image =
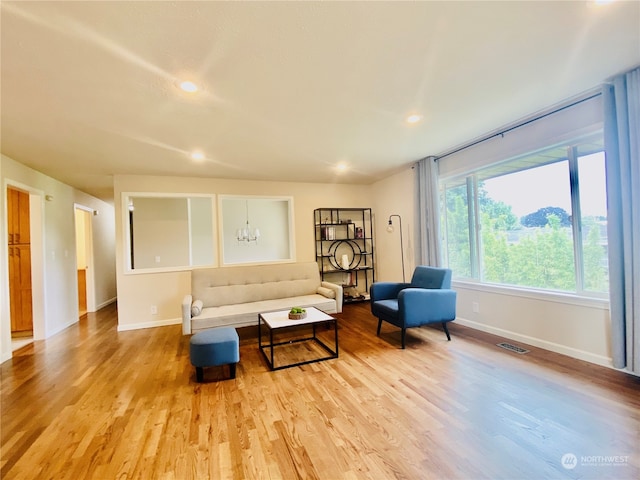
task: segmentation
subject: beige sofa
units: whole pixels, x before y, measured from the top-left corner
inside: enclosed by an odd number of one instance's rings
[[[204,329],[222,326],[232,326],[237,327],[257,325],[258,313],[289,309],[294,306],[307,307],[313,306],[329,314],[341,313],[343,296],[342,286],[327,282],[321,282],[317,262],[193,269],[191,273],[191,294],[185,296],[182,304],[183,334],[187,335]]]

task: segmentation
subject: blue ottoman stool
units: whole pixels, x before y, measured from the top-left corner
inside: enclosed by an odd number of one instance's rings
[[[229,327],[220,327],[199,332],[193,335],[190,340],[190,357],[191,363],[196,369],[196,375],[198,383],[203,381],[203,367],[217,366],[229,364],[230,374],[230,378],[235,378],[236,370],[236,365],[239,361],[239,338],[235,328]]]

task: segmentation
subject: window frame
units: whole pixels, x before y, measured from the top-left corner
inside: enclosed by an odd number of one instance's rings
[[[479,189],[479,176],[486,180],[495,176],[482,176],[497,166],[516,163],[519,159],[533,156],[538,152],[533,152],[480,167],[472,171],[439,179],[439,198],[442,205],[441,212],[441,235],[443,264],[449,266],[449,247],[448,240],[449,234],[447,220],[447,191],[466,184],[467,204],[467,219],[469,235],[469,269],[472,277],[458,276],[453,277],[454,284],[471,286],[475,285],[484,290],[486,286],[491,290],[515,292],[519,295],[552,296],[560,299],[575,298],[594,300],[599,304],[608,299],[609,293],[589,290],[585,290],[584,254],[582,232],[582,218],[580,200],[579,169],[579,158],[587,154],[579,152],[580,146],[595,141],[600,147],[588,153],[604,152],[602,129],[598,130],[587,135],[578,137],[573,141],[547,147],[538,151],[562,148],[566,150],[566,157],[557,157],[554,161],[514,169],[506,175],[534,168],[539,168],[549,163],[567,162],[571,208],[570,216],[571,222],[574,263],[575,289],[570,291],[521,285],[492,282],[483,279],[483,250],[480,220]]]

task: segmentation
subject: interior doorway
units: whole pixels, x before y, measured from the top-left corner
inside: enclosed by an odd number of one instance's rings
[[[6,181],[3,185],[2,194],[6,200],[5,207],[7,215],[2,218],[7,236],[3,239],[7,248],[6,255],[7,267],[5,271],[7,282],[2,282],[3,298],[7,298],[6,309],[9,315],[3,316],[0,328],[3,338],[9,339],[9,342],[2,341],[1,356],[3,361],[11,357],[16,350],[34,341],[46,338],[46,324],[44,260],[44,192],[18,182]],[[29,309],[29,303],[31,310],[31,325],[24,324],[24,318],[17,320],[11,318],[16,308]],[[17,221],[22,223],[22,227],[16,227],[16,211],[21,209],[24,214],[17,217]],[[28,242],[31,255],[27,256],[25,246]],[[23,278],[16,279],[14,271],[19,271]],[[30,295],[29,285],[26,281],[27,272],[30,272]],[[23,304],[19,304],[17,291],[21,291],[20,300],[24,300]],[[21,193],[16,207],[16,191]],[[21,260],[16,270],[18,250]],[[9,275],[9,266],[14,262],[13,271]],[[30,268],[26,268],[26,262],[30,262]],[[19,288],[11,290],[17,283]],[[28,237],[26,230],[28,224]]]
[[[76,204],[75,209],[76,254],[77,272],[78,304],[78,316],[81,317],[88,312],[95,312],[95,293],[93,269],[92,232],[92,217],[95,213],[92,209]]]
[[[6,192],[7,198],[8,263],[9,279],[9,297],[11,325],[11,340],[18,339],[33,338],[33,315],[31,257],[30,197],[28,193],[17,188],[8,187]]]

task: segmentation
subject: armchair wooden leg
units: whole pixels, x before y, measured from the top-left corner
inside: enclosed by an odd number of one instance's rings
[[[442,322],[442,325],[445,333],[447,337],[448,341],[451,341],[451,339],[446,322]]]
[[[382,319],[379,319],[377,330],[377,336],[381,335],[380,334],[381,327],[382,321]]]
[[[405,342],[406,332],[406,328],[402,328],[401,335],[402,350],[403,349],[405,349]]]

